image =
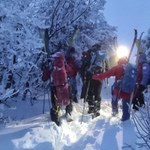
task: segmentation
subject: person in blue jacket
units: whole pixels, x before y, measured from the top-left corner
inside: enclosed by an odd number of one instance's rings
[[[139,57],[138,66],[138,75],[136,88],[135,93],[135,95],[132,102],[133,106],[132,108],[135,110],[139,110],[139,107],[143,107],[145,104],[144,100],[144,96],[143,92],[147,87],[148,83],[149,85],[150,79],[150,49],[148,50],[144,53],[141,53]]]

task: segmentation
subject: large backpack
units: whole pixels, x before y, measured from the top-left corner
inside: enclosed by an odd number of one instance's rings
[[[106,51],[102,50],[98,50],[94,52],[93,52],[91,60],[91,69],[90,67],[91,72],[95,74],[96,73],[101,73],[105,71],[106,67]]]
[[[132,93],[135,87],[136,82],[137,78],[137,67],[135,65],[128,63],[123,66],[124,68],[124,74],[121,79],[120,83],[120,87],[121,91],[125,92],[126,93]]]
[[[56,52],[53,56],[53,62],[54,68],[53,66],[52,74],[53,84],[56,89],[57,102],[59,105],[60,106],[66,106],[70,103],[69,94],[69,90],[67,80],[67,75],[64,62],[64,56],[62,52]]]

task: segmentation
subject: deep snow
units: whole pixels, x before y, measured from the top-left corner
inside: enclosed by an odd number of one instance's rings
[[[3,112],[3,117],[6,117],[5,123],[1,124],[0,135],[0,150],[28,150],[26,149],[35,150],[97,150],[140,150],[138,149],[146,150],[143,148],[138,148],[137,142],[139,142],[136,136],[136,131],[132,119],[128,121],[122,123],[120,120],[121,116],[121,106],[118,117],[112,117],[111,115],[110,90],[111,84],[109,80],[110,85],[106,86],[104,82],[102,93],[102,102],[101,107],[100,116],[94,119],[87,113],[87,103],[86,105],[86,109],[83,117],[83,121],[81,125],[81,120],[83,108],[83,99],[79,100],[79,104],[74,104],[74,107],[72,115],[74,121],[69,123],[64,119],[62,119],[62,123],[60,127],[56,126],[56,124],[51,121],[49,115],[49,102],[48,97],[46,97],[44,113],[43,115],[43,101],[44,97],[42,95],[39,100],[35,101],[33,107],[31,104],[29,99],[23,101],[19,99],[15,99],[9,103],[13,107],[9,108],[1,104],[0,107],[0,111]],[[3,120],[0,121],[3,122]]]

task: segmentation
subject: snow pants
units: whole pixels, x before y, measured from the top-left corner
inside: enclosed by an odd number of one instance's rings
[[[89,113],[95,113],[99,111],[100,110],[101,100],[101,95],[100,97],[102,86],[102,81],[91,80],[90,82],[90,86],[89,87],[87,99],[86,101],[88,102],[89,108]]]
[[[51,88],[51,99],[52,109],[51,107],[50,112],[51,120],[57,124],[59,127],[60,123],[60,119],[59,112],[61,108],[61,107],[58,101],[56,88],[57,87],[53,86]],[[72,102],[70,101],[71,102],[67,105],[66,106],[65,111],[66,109],[66,114],[69,113],[67,114],[71,114],[71,113],[73,109]]]
[[[70,95],[69,93],[70,97],[70,98],[72,101],[77,103],[78,102],[77,97],[77,89],[76,76],[72,76],[70,77],[69,78],[69,86],[70,90],[69,91]]]
[[[122,119],[120,120],[124,121],[129,119],[130,117],[130,100],[122,99]],[[112,103],[112,112],[114,113],[118,113],[118,98],[117,97],[113,95],[112,98],[111,105]]]

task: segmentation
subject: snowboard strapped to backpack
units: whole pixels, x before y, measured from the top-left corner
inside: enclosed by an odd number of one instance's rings
[[[137,69],[136,65],[130,64],[132,63],[128,63],[123,66],[124,68],[124,74],[121,79],[120,82],[120,90],[126,93],[132,93],[135,87],[137,76]]]

